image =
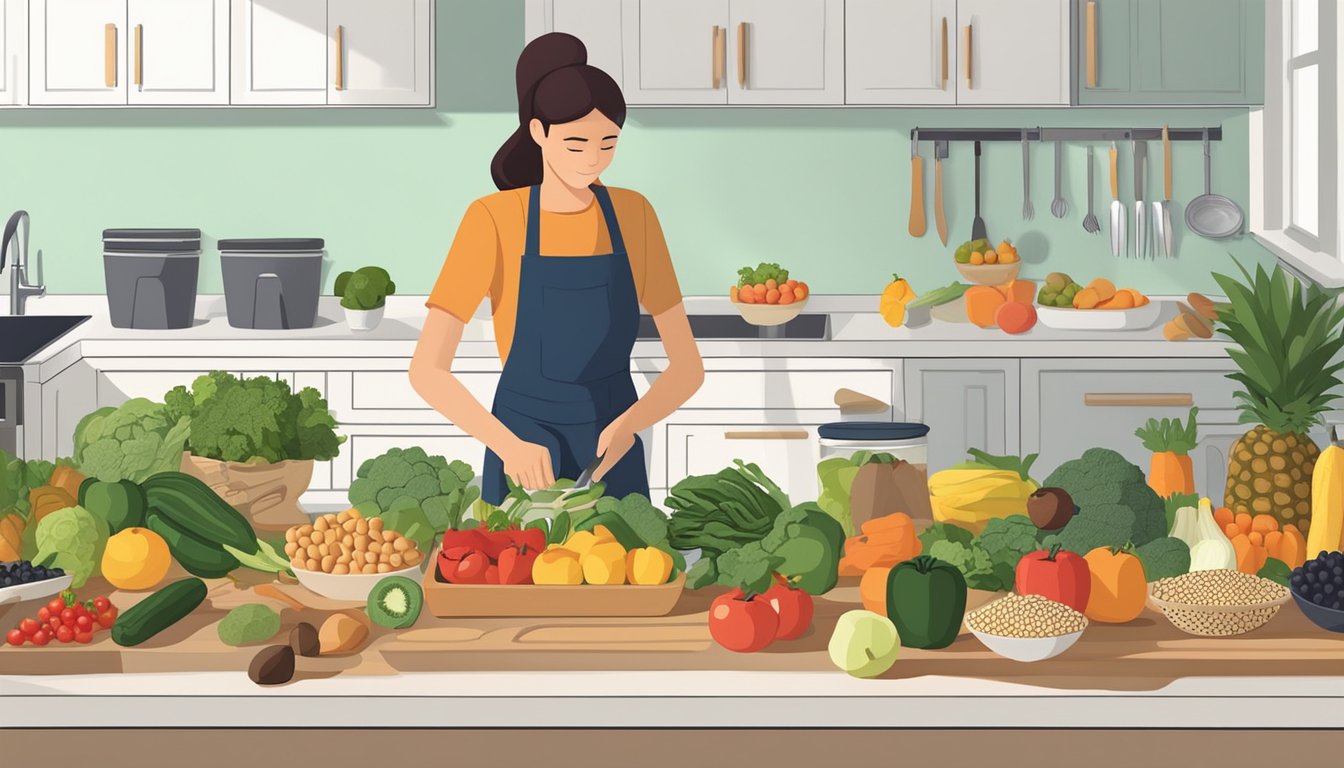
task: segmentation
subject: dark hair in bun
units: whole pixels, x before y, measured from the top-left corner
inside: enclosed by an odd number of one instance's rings
[[[587,64],[587,50],[579,38],[563,33],[547,33],[535,39],[525,47],[518,59],[516,74],[519,109],[519,126],[495,154],[491,166],[492,178],[499,189],[513,189],[539,184],[543,174],[541,149],[530,137],[529,122],[537,118],[547,131],[554,124],[572,122],[596,109],[619,126],[623,124],[626,114],[626,104],[618,84],[606,72]]]

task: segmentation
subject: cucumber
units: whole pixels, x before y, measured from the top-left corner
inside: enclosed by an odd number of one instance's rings
[[[198,578],[187,578],[169,584],[118,616],[111,630],[111,637],[116,644],[127,647],[140,644],[176,623],[196,609],[207,597],[207,586]]]
[[[216,545],[227,545],[249,554],[256,553],[258,548],[255,533],[246,519],[199,479],[185,473],[169,471],[154,475],[142,483],[147,503],[179,528]]]
[[[239,561],[215,543],[205,541],[180,528],[168,518],[160,514],[157,509],[151,509],[145,520],[146,527],[164,538],[174,559],[193,575],[204,578],[219,578],[240,567]]]

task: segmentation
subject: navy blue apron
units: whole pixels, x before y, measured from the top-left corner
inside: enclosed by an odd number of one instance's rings
[[[548,447],[555,478],[576,478],[595,457],[599,433],[638,400],[630,370],[631,353],[636,339],[640,312],[629,260],[608,191],[600,185],[591,186],[605,221],[613,252],[605,255],[544,257],[540,253],[540,188],[531,186],[527,216],[525,247],[521,262],[518,308],[513,340],[496,393],[492,413],[521,440]],[[630,493],[649,494],[642,442],[636,435],[635,444],[602,479],[608,495],[623,496]],[[481,497],[493,504],[500,504],[508,492],[502,461],[493,451],[486,450]]]

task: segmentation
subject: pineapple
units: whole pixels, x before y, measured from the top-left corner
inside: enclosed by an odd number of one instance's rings
[[[1229,301],[1218,306],[1218,330],[1234,343],[1227,352],[1240,371],[1227,375],[1244,388],[1235,393],[1243,423],[1257,424],[1237,441],[1230,454],[1224,504],[1235,513],[1272,514],[1281,525],[1292,523],[1305,534],[1310,522],[1312,473],[1321,450],[1306,433],[1320,423],[1341,382],[1339,374],[1344,364],[1337,356],[1344,344],[1344,304],[1314,284],[1305,286],[1275,266],[1271,273],[1259,266],[1253,276],[1242,266],[1245,284],[1224,275],[1213,275]]]

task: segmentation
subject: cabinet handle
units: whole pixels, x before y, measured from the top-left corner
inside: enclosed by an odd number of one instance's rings
[[[344,31],[342,25],[337,25],[335,43],[336,51],[335,74],[335,81],[334,86],[336,90],[344,90],[344,70],[343,41]]]
[[[805,430],[767,430],[763,431],[724,431],[724,438],[731,440],[805,440],[809,438],[809,432]]]
[[[1097,47],[1096,4],[1095,0],[1088,0],[1086,8],[1086,48],[1087,87],[1095,89],[1097,82]]]
[[[744,22],[740,22],[737,31],[737,57],[738,79],[740,88],[745,89],[747,86],[747,24]]]
[[[972,66],[973,62],[972,46],[973,34],[973,25],[968,24],[965,29],[964,39],[965,53],[965,72],[966,86],[968,90],[973,88]]]
[[[948,81],[949,67],[949,63],[948,56],[949,52],[948,27],[948,19],[943,16],[941,24],[941,89],[946,90]]]
[[[109,88],[117,87],[117,63],[116,58],[117,50],[117,25],[108,22],[105,26],[104,52],[105,56],[105,86]]]
[[[723,76],[723,50],[721,46],[723,39],[722,28],[715,24],[712,28],[712,89],[717,90],[721,87]]]
[[[1083,398],[1085,406],[1094,407],[1147,407],[1158,406],[1187,407],[1192,406],[1194,402],[1192,394],[1188,393],[1086,393]]]
[[[134,29],[134,84],[138,87],[142,88],[143,84],[142,58],[142,46],[143,25],[137,24]]]

